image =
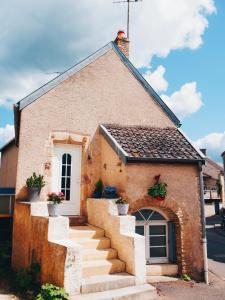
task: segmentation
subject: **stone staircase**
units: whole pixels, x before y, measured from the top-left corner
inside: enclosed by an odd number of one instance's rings
[[[126,300],[132,299],[133,300],[146,300],[155,299],[156,295],[154,287],[148,284],[138,285],[135,284],[135,277],[126,273],[125,274],[126,267],[125,263],[119,259],[117,251],[111,247],[111,243],[110,239],[106,237],[103,229],[89,225],[84,226],[71,226],[69,236],[70,240],[74,240],[83,247],[82,254],[83,262],[81,291],[81,295],[74,295],[70,300],[117,300],[121,299]]]

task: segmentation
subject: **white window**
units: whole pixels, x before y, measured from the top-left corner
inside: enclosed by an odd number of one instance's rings
[[[147,263],[168,263],[168,223],[166,219],[159,212],[148,209],[141,209],[133,214],[136,218],[136,233],[145,236],[146,242],[146,259]]]
[[[71,181],[71,172],[72,158],[70,154],[68,153],[64,153],[62,156],[62,160],[61,177],[61,191],[65,196],[65,200],[70,200]]]

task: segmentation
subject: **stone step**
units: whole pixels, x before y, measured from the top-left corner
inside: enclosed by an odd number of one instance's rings
[[[81,292],[82,294],[87,293],[92,293],[99,292],[116,289],[122,288],[135,285],[135,277],[126,273],[118,273],[114,274],[89,277],[82,280]]]
[[[76,242],[77,243],[81,245],[84,249],[106,249],[110,248],[110,239],[105,237],[100,237],[102,238],[94,239],[82,238],[78,239],[70,238],[71,240],[75,240]]]
[[[67,216],[69,219],[69,225],[72,226],[76,226],[85,225],[86,221],[87,223],[87,218],[84,216]]]
[[[84,261],[83,264],[82,277],[85,278],[92,276],[104,275],[116,273],[120,273],[124,272],[126,267],[125,264],[125,263],[118,259],[112,259],[110,260],[102,260]]]
[[[72,238],[99,238],[104,236],[104,230],[100,228],[94,226],[88,225],[84,226],[76,226],[70,227],[69,233],[69,237]]]
[[[110,248],[108,249],[104,249],[100,250],[94,249],[84,249],[82,253],[82,256],[84,261],[95,260],[110,259],[114,259],[118,257],[117,251],[114,249]]]
[[[157,296],[156,289],[152,286],[148,284],[142,284],[144,285],[140,285],[125,287],[123,288],[100,292],[76,295],[71,297],[71,300],[154,300],[158,298]]]

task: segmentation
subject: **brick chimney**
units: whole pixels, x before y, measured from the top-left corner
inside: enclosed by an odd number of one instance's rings
[[[115,42],[117,45],[127,58],[129,58],[129,41],[125,36],[125,35],[124,31],[120,31],[122,30],[118,31],[117,36],[115,40]]]

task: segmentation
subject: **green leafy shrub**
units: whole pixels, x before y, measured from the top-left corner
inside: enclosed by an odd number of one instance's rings
[[[44,176],[42,175],[36,175],[35,171],[32,176],[28,178],[27,178],[26,182],[26,186],[29,188],[38,188],[40,189],[45,186]]]
[[[40,265],[37,263],[32,263],[30,267],[26,268],[23,268],[18,271],[16,275],[16,283],[17,283],[19,288],[23,291],[26,291],[31,288],[31,289],[35,287],[37,283],[38,279],[38,275],[40,271]]]
[[[94,198],[101,198],[102,196],[104,186],[102,181],[100,178],[95,185],[95,189],[92,196]]]
[[[154,177],[155,181],[155,184],[152,186],[148,188],[148,194],[154,198],[158,200],[164,200],[167,194],[167,184],[165,183],[159,182],[160,178],[160,175],[158,175]]]
[[[47,283],[43,285],[42,285],[40,293],[37,295],[36,300],[68,300],[69,298],[69,296],[64,289],[56,286],[52,284]]]
[[[182,274],[181,279],[185,281],[191,281],[191,277],[187,274]]]

